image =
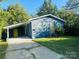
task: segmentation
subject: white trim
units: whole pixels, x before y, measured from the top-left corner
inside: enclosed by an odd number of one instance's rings
[[[42,18],[47,16],[51,16],[60,20],[64,22],[66,22],[64,20],[54,15],[50,14],[47,15],[45,15],[34,18],[28,20],[31,21],[32,21],[36,19]]]
[[[26,24],[24,23],[17,23],[19,24],[15,24],[4,27],[4,29],[10,28],[8,29],[20,26]]]
[[[7,39],[9,39],[9,28],[7,28]]]

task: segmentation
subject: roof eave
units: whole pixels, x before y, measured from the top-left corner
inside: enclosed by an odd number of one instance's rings
[[[26,23],[20,23],[19,24],[15,24],[8,26],[2,28],[4,29],[8,29],[13,28],[24,25]]]

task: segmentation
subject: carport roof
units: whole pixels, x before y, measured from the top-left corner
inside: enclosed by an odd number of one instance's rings
[[[4,27],[3,29],[7,29],[10,28],[8,29],[18,27],[22,25],[25,25],[25,23],[17,23],[19,24],[15,24]]]

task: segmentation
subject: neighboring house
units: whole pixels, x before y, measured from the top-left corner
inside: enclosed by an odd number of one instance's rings
[[[57,17],[53,15],[49,14],[47,15],[46,15],[34,18],[30,19],[29,20],[28,22],[15,24],[16,25],[12,25],[5,27],[4,26],[5,31],[3,31],[3,35],[2,38],[8,38],[6,39],[10,38],[23,37],[28,37],[34,39],[35,38],[39,38],[48,37],[55,36],[59,34],[59,32],[63,32],[64,30],[64,25],[65,21],[64,20]]]

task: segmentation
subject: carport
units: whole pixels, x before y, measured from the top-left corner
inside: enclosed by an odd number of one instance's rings
[[[26,23],[20,23],[18,24],[12,25],[5,27],[4,28],[6,35],[7,40],[8,39],[11,38],[24,37],[26,36]],[[4,37],[4,36],[3,35],[3,37]]]

